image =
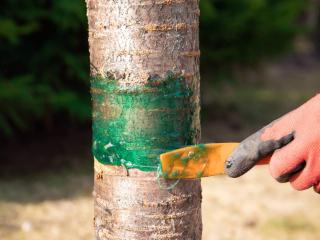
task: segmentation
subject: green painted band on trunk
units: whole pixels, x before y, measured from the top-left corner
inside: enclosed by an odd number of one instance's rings
[[[194,100],[194,95],[191,89],[186,82],[184,77],[178,76],[174,76],[172,72],[169,72],[165,78],[158,78],[150,79],[147,84],[140,86],[127,86],[119,85],[117,80],[111,78],[93,77],[91,80],[91,89],[93,105],[93,154],[96,159],[103,164],[116,165],[124,165],[128,168],[137,168],[144,171],[156,171],[159,161],[159,155],[164,152],[188,145],[194,144],[196,134],[197,134],[194,124],[195,115],[198,107]]]

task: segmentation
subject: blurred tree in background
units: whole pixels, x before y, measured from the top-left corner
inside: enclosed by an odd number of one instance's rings
[[[50,126],[54,123],[64,123],[71,120],[77,123],[88,120],[90,115],[89,78],[89,65],[87,41],[87,27],[84,0],[2,0],[0,16],[0,131],[3,135],[12,136],[15,132]],[[294,37],[301,32],[301,26],[297,20],[308,1],[297,0],[201,0],[201,23],[200,30],[202,61],[204,68],[208,65],[215,70],[215,75],[235,65],[250,65],[268,57],[277,55],[291,48]]]
[[[85,0],[30,0],[26,1],[14,0],[5,0],[1,2],[0,17],[0,51],[1,55],[0,62],[0,130],[7,135],[12,135],[13,130],[27,130],[39,125],[49,125],[60,116],[67,116],[60,120],[75,119],[79,121],[87,120],[90,115],[90,102],[88,84],[89,80],[88,76],[89,66],[87,40],[87,26],[85,12]]]
[[[200,0],[201,10],[200,32],[201,42],[202,64],[206,66],[209,64],[218,70],[218,74],[228,72],[235,66],[241,65],[244,66],[253,65],[266,58],[276,56],[292,48],[294,37],[298,34],[303,32],[303,26],[298,22],[299,17],[308,5],[308,1],[300,0],[283,0],[279,1],[275,0]]]

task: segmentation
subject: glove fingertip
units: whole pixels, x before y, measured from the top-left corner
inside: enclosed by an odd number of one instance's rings
[[[239,175],[237,169],[233,167],[234,165],[234,160],[231,158],[230,158],[226,161],[225,166],[225,173],[230,177],[235,178],[239,177]]]
[[[247,161],[247,159],[239,158],[235,158],[232,156],[226,161],[225,166],[225,172],[228,176],[233,178],[237,178],[241,176],[247,172],[254,164],[247,164],[251,161]]]
[[[278,147],[280,148],[288,144],[294,140],[295,136],[295,131],[294,131],[289,134],[283,137],[278,141],[280,146]]]

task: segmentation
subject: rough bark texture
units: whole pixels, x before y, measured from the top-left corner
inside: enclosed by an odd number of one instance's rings
[[[150,173],[145,174],[151,176],[119,176],[106,174],[96,171],[95,180],[94,196],[95,200],[95,227],[96,239],[119,239],[123,240],[132,239],[154,239],[169,240],[173,239],[186,240],[196,240],[201,239],[202,228],[201,215],[201,187],[199,181],[182,181],[174,188],[170,190],[159,189],[156,178]],[[173,184],[169,180],[166,184]]]
[[[91,0],[87,0],[89,28],[90,59],[93,67],[92,73],[107,76],[108,72],[114,74],[124,84],[133,85],[137,85],[145,84],[151,76],[157,75],[164,76],[167,71],[181,72],[188,78],[199,77],[199,56],[198,25],[199,13],[198,0]]]
[[[140,153],[149,148],[160,150],[165,150],[173,146],[166,143],[176,141],[178,146],[185,144],[198,143],[200,135],[199,108],[199,60],[198,23],[199,13],[198,0],[87,0],[91,72],[92,76],[104,79],[113,79],[117,85],[115,92],[111,94],[98,84],[98,89],[92,89],[94,110],[93,119],[94,123],[107,121],[121,115],[125,121],[118,126],[126,128],[124,134],[131,131],[139,137],[154,134],[149,146],[147,141],[140,141],[147,146],[129,144],[125,145],[130,151],[125,154],[130,158],[130,152]],[[110,239],[201,239],[202,226],[201,217],[201,186],[199,180],[182,181],[172,190],[159,189],[155,172],[147,172],[149,168],[130,168],[127,163],[134,162],[134,159],[124,159],[125,166],[119,166],[103,165],[104,161],[100,159],[104,155],[100,153],[95,158],[95,185],[94,189],[95,207],[95,226],[96,238],[101,240]],[[134,103],[138,111],[134,114],[126,115],[125,111],[130,111],[123,104],[119,104],[118,95],[113,98],[117,100],[110,104],[110,99],[115,94],[135,94],[137,98],[141,97],[149,91],[162,91],[161,86],[166,85],[168,71],[172,72],[174,76],[180,76],[185,80],[186,90],[191,89],[191,104],[173,108],[149,105],[145,108],[137,108],[140,103]],[[172,116],[176,112],[176,118],[172,123],[177,130],[188,121],[190,133],[188,137],[184,135],[164,133],[157,126],[162,123],[160,117]],[[130,136],[125,135],[121,140],[130,142]],[[118,143],[113,142],[105,146],[106,150]],[[118,133],[112,140],[116,142],[119,138]],[[97,98],[95,94],[101,94]],[[162,146],[156,146],[158,142]]]

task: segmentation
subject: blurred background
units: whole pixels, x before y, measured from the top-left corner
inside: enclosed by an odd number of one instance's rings
[[[88,239],[92,238],[92,202],[91,198],[92,176],[91,137],[89,81],[89,67],[85,2],[81,0],[2,0],[0,11],[0,212],[0,239],[9,240],[39,239],[58,240]],[[320,90],[320,3],[314,0],[201,0],[200,34],[201,50],[202,118],[202,142],[227,141],[239,141],[268,122],[296,107]],[[225,239],[288,239],[292,240],[301,239],[320,240],[320,229],[317,223],[320,216],[319,196],[311,191],[295,192],[288,184],[275,184],[265,167],[259,167],[238,180],[216,177],[203,180],[203,204],[204,240]]]

